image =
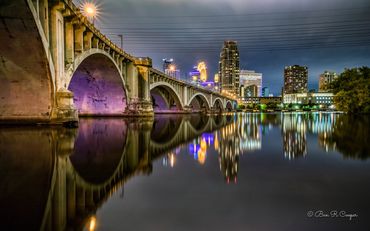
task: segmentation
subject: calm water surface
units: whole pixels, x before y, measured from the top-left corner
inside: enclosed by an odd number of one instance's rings
[[[85,119],[80,121],[80,127],[76,129],[37,127],[0,127],[0,218],[1,230],[201,230],[369,230],[370,224],[370,118],[366,116],[351,116],[329,113],[281,113],[275,114],[233,114],[221,116],[159,116],[152,119]]]

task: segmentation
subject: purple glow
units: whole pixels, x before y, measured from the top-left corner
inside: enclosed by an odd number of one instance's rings
[[[74,101],[75,105],[78,109],[80,115],[121,115],[124,113],[126,106],[126,95],[120,74],[109,58],[100,54],[95,54],[84,60],[75,72],[68,89],[74,93]]]

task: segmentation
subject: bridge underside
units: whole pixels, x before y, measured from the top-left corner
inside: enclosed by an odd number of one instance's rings
[[[88,182],[99,184],[106,181],[115,171],[124,151],[126,145],[127,135],[127,123],[123,120],[111,120],[107,119],[95,120],[86,119],[80,123],[80,126],[73,153],[70,157],[71,163],[82,178]]]
[[[50,71],[44,48],[39,32],[32,14],[25,1],[8,1],[1,3],[0,12],[1,21],[0,26],[0,42],[1,46],[0,65],[0,120],[23,120],[40,121],[49,120],[52,108],[52,83]]]
[[[160,86],[153,88],[150,92],[151,96],[153,109],[155,113],[181,113],[183,112],[183,108],[181,104],[180,100],[173,90],[170,88],[166,86]]]
[[[104,55],[100,54],[95,54],[88,57],[82,62],[74,73],[68,88],[74,95],[74,103],[78,110],[79,116],[115,116],[124,115],[127,104],[126,93],[124,88],[124,84],[122,80],[121,75],[112,61]]]
[[[194,97],[189,104],[189,108],[190,107],[192,112],[195,113],[206,113],[210,112],[210,106],[207,101],[206,98],[200,95],[198,95]]]

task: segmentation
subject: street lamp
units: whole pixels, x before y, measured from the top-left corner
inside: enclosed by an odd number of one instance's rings
[[[85,4],[84,2],[82,6],[82,10],[84,14],[84,15],[92,19],[92,23],[94,26],[95,17],[97,16],[98,12],[97,6],[94,3],[90,2],[85,2]]]

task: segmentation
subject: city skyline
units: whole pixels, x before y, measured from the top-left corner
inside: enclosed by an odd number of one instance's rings
[[[224,2],[219,1],[214,4],[207,0],[197,2],[191,1],[163,1],[159,0],[147,1],[127,1],[107,0],[101,6],[101,17],[95,23],[98,28],[119,45],[120,39],[116,34],[123,34],[123,49],[138,56],[148,56],[152,58],[154,67],[159,68],[164,57],[172,57],[177,61],[179,68],[185,73],[192,68],[193,64],[202,60],[206,60],[210,76],[218,72],[219,51],[222,47],[223,41],[228,39],[238,41],[240,56],[240,69],[251,69],[264,74],[263,86],[269,86],[271,94],[279,94],[283,83],[283,75],[284,67],[297,64],[306,66],[310,69],[308,87],[318,89],[318,80],[321,73],[326,70],[341,73],[346,68],[369,65],[370,57],[369,30],[367,26],[370,18],[367,12],[370,6],[369,1],[359,0],[349,2],[341,0],[330,0],[323,3],[317,0],[295,2],[286,0],[278,4],[270,1],[250,1],[248,5],[237,0]]]

